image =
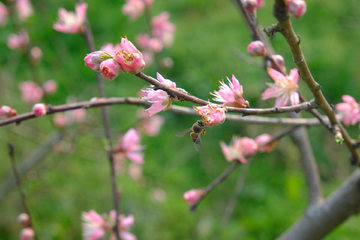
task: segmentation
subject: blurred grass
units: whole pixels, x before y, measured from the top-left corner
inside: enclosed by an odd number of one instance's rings
[[[190,126],[197,118],[164,113],[159,113],[167,119],[159,137],[143,137],[142,142],[145,147],[144,181],[137,183],[125,174],[118,175],[117,181],[122,194],[121,211],[125,214],[135,214],[135,224],[131,231],[140,239],[174,240],[179,239],[210,239],[218,233],[219,223],[236,182],[239,169],[212,192],[200,205],[196,213],[189,213],[187,204],[181,200],[183,192],[193,188],[205,187],[228,166],[218,146],[220,139],[229,142],[234,133],[253,138],[264,132],[275,134],[281,127],[251,125],[228,123],[208,129],[199,153],[195,151],[189,138],[175,138],[176,132]],[[264,72],[241,61],[229,50],[234,47],[245,53],[250,37],[240,15],[231,1],[200,0],[158,1],[153,4],[153,14],[157,15],[165,10],[170,12],[172,21],[177,27],[174,45],[164,51],[163,56],[170,56],[175,62],[174,68],[160,72],[166,77],[176,82],[178,86],[204,99],[210,99],[208,92],[218,88],[218,81],[234,74],[244,87],[244,97],[249,100],[252,107],[258,106],[259,95],[265,87],[260,84]],[[64,142],[65,152],[51,151],[42,162],[24,176],[23,183],[26,190],[35,228],[41,239],[81,239],[80,215],[82,211],[93,209],[100,213],[111,211],[113,207],[110,185],[109,167],[104,150],[102,122],[99,109],[90,109],[90,121],[84,126],[74,126],[67,130],[67,135],[88,129],[72,143]],[[245,185],[229,223],[220,233],[220,239],[275,239],[297,219],[301,216],[307,204],[307,194],[305,180],[299,163],[297,150],[287,136],[272,154],[258,154],[251,165]],[[360,3],[354,0],[344,2],[332,0],[325,3],[308,1],[308,11],[302,19],[292,20],[295,30],[302,38],[301,44],[314,78],[322,85],[322,89],[329,102],[334,104],[340,101],[343,94],[353,95],[358,101],[359,77],[360,73],[358,47],[360,21],[359,15]],[[51,104],[63,104],[69,95],[76,96],[78,101],[87,100],[98,94],[93,73],[82,61],[88,50],[81,36],[62,34],[53,30],[52,25],[57,18],[57,9],[63,7],[73,11],[74,1],[53,1],[33,1],[36,14],[26,23],[32,44],[40,47],[45,55],[40,67],[41,79],[56,79],[60,86],[56,94],[50,96]],[[122,1],[93,1],[89,1],[88,15],[98,49],[106,42],[116,43],[124,35],[133,41],[137,33],[146,31],[144,15],[131,24],[121,13]],[[32,78],[25,58],[21,53],[7,48],[6,41],[8,34],[14,31],[10,22],[0,32],[0,85],[0,103],[15,107],[20,113],[30,111],[32,106],[22,103],[17,85],[21,82]],[[321,127],[310,127],[309,133],[319,167],[326,196],[333,191],[353,171],[347,160],[348,151],[342,146],[336,146],[330,134]],[[52,116],[22,122],[20,126],[11,125],[0,128],[0,150],[3,154],[0,172],[0,180],[11,173],[6,144],[10,140],[15,146],[16,156],[19,161],[31,153],[53,129],[51,122]],[[18,192],[14,188],[0,203],[0,240],[16,239],[21,228],[16,221],[17,215],[23,211]],[[135,113],[139,106],[109,106],[110,117],[114,140],[137,122]],[[104,81],[107,96],[136,96],[138,90],[147,84],[133,76],[124,74],[113,81]],[[327,240],[349,240],[360,234],[358,217],[353,217],[328,236]],[[291,54],[284,40],[279,33],[272,42],[276,51],[285,57],[287,70],[295,67]],[[265,8],[258,10],[259,22],[265,26],[275,23],[275,18],[271,15],[272,3],[267,1]],[[153,189],[163,189],[166,193],[166,199],[163,203],[154,201],[151,196]],[[157,69],[151,65],[143,71],[155,78]],[[349,127],[349,132],[355,139],[359,134],[358,127]],[[301,82],[299,87],[308,99],[312,97]],[[274,100],[267,100],[264,106],[271,107]],[[192,104],[180,103],[187,106]]]

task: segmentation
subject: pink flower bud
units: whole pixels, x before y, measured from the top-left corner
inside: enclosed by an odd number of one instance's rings
[[[257,0],[242,0],[243,5],[248,12],[252,13],[256,11],[258,4]]]
[[[285,2],[286,8],[290,15],[291,15],[296,18],[300,18],[301,17],[306,13],[307,7],[306,2],[303,0],[285,0]]]
[[[183,199],[188,203],[191,205],[193,205],[197,203],[206,193],[203,189],[191,189],[183,194]]]
[[[17,221],[21,223],[22,225],[27,226],[30,224],[30,219],[28,214],[26,213],[22,213],[17,217]]]
[[[286,69],[284,63],[284,58],[280,55],[273,55],[271,56],[273,59],[278,65],[283,72],[286,72]],[[275,69],[275,65],[274,67],[272,63],[270,60],[267,62],[267,66],[270,68],[271,68]]]
[[[116,60],[111,58],[101,62],[100,67],[100,71],[104,78],[108,79],[113,80],[120,74],[121,70],[121,68],[119,64]]]
[[[137,49],[126,37],[121,39],[121,45],[122,49],[121,51],[116,53],[116,59],[124,71],[132,74],[136,74],[143,70],[145,67],[145,61],[143,60],[143,56],[141,52],[137,50]]]
[[[258,152],[271,152],[276,146],[277,141],[274,141],[268,144],[265,143],[269,142],[272,138],[270,134],[265,133],[263,134],[258,136],[255,140],[257,143],[259,147],[258,150]]]
[[[33,113],[38,117],[45,115],[46,115],[47,111],[47,106],[45,104],[41,103],[38,103],[34,105],[32,109]]]
[[[0,3],[0,27],[4,27],[6,25],[8,13],[6,6],[1,2]]]
[[[252,139],[247,137],[241,137],[240,140],[242,151],[244,155],[244,156],[249,157],[255,154],[258,148],[258,146],[255,140]]]
[[[263,43],[262,42],[257,40],[258,41],[252,41],[248,46],[247,50],[250,55],[254,57],[257,56],[265,56],[267,52],[266,53],[266,49]]]
[[[44,86],[42,86],[45,93],[50,94],[57,92],[56,91],[58,86],[56,81],[54,80],[48,80],[42,85]]]
[[[222,106],[210,103],[208,105],[199,107],[194,107],[195,111],[200,115],[201,115],[205,124],[205,126],[215,126],[219,124],[222,124],[226,119],[226,114],[225,116],[226,109]]]
[[[19,84],[19,88],[22,94],[22,99],[26,102],[37,102],[41,100],[42,98],[44,93],[42,88],[32,81],[24,81]]]
[[[86,55],[85,59],[84,57],[85,65],[89,67],[93,70],[96,71],[100,71],[100,64],[107,59],[110,59],[112,56],[106,52],[102,51],[95,51],[97,52],[92,52]]]
[[[0,116],[4,118],[12,117],[17,115],[17,114],[16,110],[15,110],[8,106],[4,105],[0,108]]]
[[[22,229],[20,233],[20,239],[25,240],[29,240],[33,238],[34,238],[35,234],[34,230],[30,227],[25,227],[27,228]]]

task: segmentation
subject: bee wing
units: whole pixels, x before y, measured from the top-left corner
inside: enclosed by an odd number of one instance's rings
[[[194,143],[194,146],[197,151],[199,151],[201,146],[201,135],[200,133]]]
[[[186,134],[192,130],[192,128],[188,128],[183,130],[182,130],[177,133],[176,134],[177,137],[182,137],[186,135],[184,134]]]

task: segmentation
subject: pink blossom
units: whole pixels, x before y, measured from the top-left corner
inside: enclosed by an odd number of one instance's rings
[[[257,0],[257,8],[262,8],[265,4],[265,0]]]
[[[290,100],[291,104],[294,106],[299,104],[299,94],[297,93],[298,87],[297,83],[299,75],[297,69],[293,68],[290,72],[290,75],[286,75],[286,76],[279,72],[271,68],[267,69],[269,75],[273,79],[275,83],[266,83],[271,88],[266,89],[262,94],[263,101],[270,98],[277,98],[274,107],[278,107],[287,106]]]
[[[137,164],[133,163],[132,163],[130,164],[129,165],[128,170],[128,174],[130,177],[136,181],[142,180],[141,179],[143,174],[142,173],[142,165]]]
[[[195,111],[200,115],[201,115],[203,120],[205,124],[205,126],[215,126],[219,124],[222,124],[226,119],[226,114],[225,116],[226,109],[222,106],[214,104],[209,103],[208,105],[199,107],[194,107]]]
[[[196,204],[199,200],[203,198],[203,196],[207,193],[202,189],[192,189],[188,191],[186,191],[183,195],[183,199],[188,203],[191,205],[192,205]]]
[[[140,137],[136,130],[132,128],[125,133],[123,137],[119,138],[119,145],[115,148],[116,153],[115,154],[118,160],[120,160],[124,158],[128,158],[129,159],[135,163],[139,164],[143,164],[144,162],[144,157],[142,152],[143,148],[144,147],[140,145]]]
[[[121,72],[121,68],[118,62],[114,59],[110,58],[101,62],[100,67],[100,71],[103,77],[106,79],[114,80],[120,73]]]
[[[95,52],[88,53],[84,59],[85,65],[89,67],[93,70],[96,71],[100,71],[100,64],[104,61],[108,59],[111,59],[113,56],[108,53],[104,51],[95,51]]]
[[[137,116],[141,119],[140,128],[142,130],[148,135],[151,136],[157,136],[159,133],[161,127],[165,121],[164,117],[156,115],[157,116],[152,116],[150,119],[148,113],[142,110],[139,110]]]
[[[137,44],[140,48],[144,49],[148,48],[150,37],[148,34],[145,34],[141,33],[137,35],[135,39]]]
[[[141,91],[145,94],[145,96],[141,98],[143,99],[153,103],[150,108],[149,108],[144,111],[148,112],[149,116],[150,117],[161,111],[165,111],[169,109],[171,107],[172,101],[172,100],[168,94],[168,93],[162,90],[145,89]]]
[[[27,228],[23,228],[20,233],[20,239],[25,240],[29,240],[34,238],[35,234],[34,230],[30,227],[25,227]]]
[[[8,11],[5,5],[1,2],[0,3],[0,27],[4,27],[5,26],[7,21]]]
[[[265,143],[269,142],[272,138],[272,136],[266,133],[264,133],[255,138],[255,140],[259,147],[258,150],[258,152],[270,152],[274,149],[276,145],[276,141],[274,141],[268,144]]]
[[[253,41],[248,45],[247,50],[250,55],[254,57],[259,56],[265,56],[267,53],[266,49],[264,45],[261,41],[257,40],[258,41]]]
[[[25,29],[21,29],[18,35],[13,33],[8,36],[7,43],[8,47],[11,49],[25,50],[29,42],[29,36],[26,30]]]
[[[17,221],[21,223],[22,225],[27,226],[30,224],[30,219],[28,214],[26,213],[22,213],[17,217]]]
[[[242,163],[246,163],[247,159],[246,158],[256,153],[258,146],[256,142],[252,139],[245,137],[241,138],[236,136],[234,136],[231,141],[229,147],[226,143],[222,142],[220,143],[221,147],[221,149],[224,155],[226,160],[230,162],[231,161],[237,160],[241,162]]]
[[[105,231],[107,228],[106,223],[102,217],[93,210],[88,211],[90,212],[83,212],[81,218],[83,222],[82,225],[82,235],[85,240],[96,240],[101,238],[105,235]]]
[[[286,8],[290,15],[291,15],[295,18],[299,18],[303,16],[306,12],[307,8],[306,2],[303,0],[285,0],[285,2]]]
[[[126,240],[137,240],[136,236],[129,232],[131,226],[133,226],[135,220],[133,215],[131,214],[126,217],[125,215],[121,214],[118,216],[119,222],[119,234],[121,239]],[[111,210],[109,215],[112,221],[112,225],[115,225],[116,212],[115,210]],[[115,239],[115,234],[113,233],[110,239],[112,240]]]
[[[145,4],[143,0],[125,0],[126,2],[122,7],[122,13],[125,15],[129,16],[132,21],[136,20],[143,12],[145,8]]]
[[[119,63],[121,67],[124,71],[132,74],[136,74],[143,70],[145,67],[145,61],[143,60],[143,56],[141,52],[137,50],[137,49],[126,37],[121,39],[121,45],[122,49],[121,51],[116,53],[116,59]]]
[[[29,0],[17,0],[15,5],[16,9],[17,12],[20,20],[22,21],[26,21],[33,13],[33,9]]]
[[[273,59],[278,65],[283,72],[286,72],[286,70],[284,62],[284,58],[280,55],[273,55],[271,56]],[[275,65],[274,67],[272,63],[270,60],[268,60],[267,65],[270,69],[271,68],[275,69]]]
[[[151,22],[152,28],[152,32],[153,36],[159,39],[163,42],[164,46],[169,46],[171,45],[173,41],[175,28],[176,28],[174,24],[169,22],[170,15],[168,12],[164,12],[153,18]]]
[[[19,88],[22,94],[22,99],[26,102],[31,102],[29,103],[41,101],[40,100],[42,99],[44,93],[42,88],[32,81],[24,81],[19,84]]]
[[[32,49],[31,47],[30,54],[31,60],[33,64],[38,64],[41,60],[43,56],[42,50],[38,47],[33,47]]]
[[[47,106],[45,104],[41,103],[38,103],[34,105],[32,109],[32,110],[35,115],[35,116],[39,117],[45,115],[46,115],[47,111]]]
[[[81,33],[85,31],[85,28],[84,23],[86,19],[86,12],[88,5],[85,3],[81,3],[83,4],[80,4],[75,7],[75,12],[77,13],[67,11],[63,8],[60,8],[58,12],[59,21],[53,25],[53,28],[57,31],[64,33],[71,33],[69,34]]]
[[[58,87],[58,86],[56,81],[51,79],[52,80],[46,80],[48,81],[44,82],[42,86],[45,93],[50,94],[51,94],[55,93]]]
[[[162,51],[163,47],[163,44],[159,39],[155,38],[151,38],[149,41],[148,45],[149,49],[153,51],[154,52],[158,53]]]
[[[16,115],[17,115],[17,114],[16,110],[15,110],[10,107],[6,105],[2,105],[4,106],[1,106],[0,111],[0,116],[4,118],[12,117]]]
[[[242,0],[243,5],[248,12],[252,13],[256,11],[258,4],[257,0]]]
[[[75,122],[84,122],[86,117],[86,110],[82,108],[78,108],[80,109],[77,109],[73,111],[72,110],[73,116],[73,118]]]
[[[120,44],[116,44],[115,47],[112,43],[108,43],[108,44],[103,45],[100,50],[101,51],[106,52],[114,56],[115,56],[116,52],[120,52],[121,51],[121,47]]]
[[[157,72],[157,80],[161,83],[165,85],[170,88],[177,89],[176,87],[176,83],[168,79],[165,79],[161,74]]]
[[[225,106],[230,106],[244,108],[248,108],[249,106],[249,102],[245,100],[242,96],[243,92],[243,88],[240,84],[239,82],[233,74],[232,77],[232,83],[228,77],[227,79],[230,85],[226,85],[223,81],[219,83],[221,84],[219,91],[214,91],[214,93],[209,93],[214,96],[215,96],[214,101],[222,102]]]
[[[65,115],[66,114],[60,113],[58,113],[54,115],[53,121],[56,127],[60,128],[64,128],[68,123],[67,121],[68,121]]]
[[[351,124],[351,125],[355,125],[356,123],[360,121],[360,106],[352,96],[348,95],[343,95],[342,98],[344,102],[345,103],[340,103],[335,105],[335,107],[339,113],[340,115],[340,120],[347,126]]]

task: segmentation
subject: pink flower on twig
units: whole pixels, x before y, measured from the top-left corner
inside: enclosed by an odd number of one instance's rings
[[[267,53],[265,46],[262,41],[256,40],[258,41],[253,41],[248,45],[247,50],[250,55],[254,57],[259,56],[265,56]]]
[[[101,216],[93,210],[91,210],[87,212],[83,212],[81,218],[83,222],[82,225],[82,235],[85,240],[96,240],[101,238],[105,235],[105,231],[108,227],[107,224]]]
[[[205,106],[195,107],[194,108],[197,113],[202,116],[205,126],[215,126],[219,124],[222,124],[226,119],[226,114],[225,116],[226,109],[222,106],[210,103],[209,104]]]
[[[58,22],[53,25],[53,28],[57,31],[64,33],[74,34],[77,33],[82,33],[86,30],[84,25],[86,18],[86,12],[88,5],[85,3],[83,3],[78,5],[75,8],[75,13],[73,12],[69,12],[63,8],[60,8],[58,12],[59,22]]]
[[[7,42],[7,46],[11,49],[17,49],[23,51],[26,49],[29,42],[30,41],[29,36],[26,30],[25,29],[21,29],[18,35],[13,33],[8,36]]]
[[[291,15],[295,18],[299,18],[303,16],[306,12],[307,8],[306,2],[303,0],[285,0],[285,2],[286,8],[290,15]]]
[[[251,156],[255,154],[258,148],[258,146],[255,140],[245,137],[239,138],[241,137],[234,136],[231,141],[230,145],[225,144],[227,143],[222,142],[220,143],[221,147],[221,149],[224,155],[226,160],[230,162],[231,161],[237,160],[241,162],[242,163],[246,163],[247,161],[247,157]]]
[[[30,240],[34,238],[35,237],[35,233],[33,229],[30,227],[25,227],[27,228],[23,228],[20,233],[20,239],[25,240]]]
[[[132,21],[136,20],[143,12],[145,8],[145,4],[143,0],[125,0],[126,2],[122,7],[122,13],[125,15],[129,16]]]
[[[335,105],[335,107],[339,113],[340,115],[340,119],[346,126],[351,125],[349,124],[354,125],[360,121],[360,106],[352,96],[348,95],[343,95],[342,98],[344,102],[345,103],[340,103]]]
[[[227,85],[223,82],[224,81],[220,82],[221,86],[219,91],[214,91],[214,93],[209,93],[214,96],[215,96],[214,101],[222,102],[225,106],[230,106],[244,108],[248,108],[249,106],[249,102],[245,100],[242,96],[243,92],[243,88],[240,84],[239,82],[233,74],[232,77],[232,83],[228,77],[229,85]]]
[[[116,52],[116,59],[124,71],[132,74],[136,74],[143,70],[145,67],[145,62],[143,59],[143,55],[126,37],[121,39],[121,45],[122,49],[120,52]]]
[[[144,157],[142,152],[143,148],[143,147],[140,143],[140,137],[136,130],[134,128],[130,128],[120,139],[119,137],[119,144],[115,149],[114,159],[118,162],[125,158],[129,159],[135,163],[139,164],[143,164],[144,162]]]
[[[197,203],[206,193],[203,189],[192,189],[188,191],[186,191],[183,195],[183,199],[188,203],[191,205],[193,205]]]
[[[133,215],[131,214],[126,217],[125,215],[121,214],[118,216],[119,222],[119,235],[121,239],[126,240],[137,240],[136,236],[133,234],[129,232],[131,226],[135,225],[134,224],[135,219]],[[112,222],[112,225],[115,225],[115,221],[116,214],[115,210],[111,210],[113,211],[110,211],[110,218]],[[115,240],[115,234],[113,231],[111,238],[109,239],[114,240]]]
[[[176,28],[174,24],[169,22],[170,15],[168,12],[164,12],[153,18],[151,22],[152,28],[152,32],[153,36],[159,39],[163,42],[164,46],[169,46],[172,44],[174,36],[174,32]]]
[[[42,98],[44,93],[42,88],[34,82],[32,81],[24,81],[19,84],[19,88],[22,94],[22,98],[24,101],[29,103],[36,102],[40,101]]]
[[[7,105],[3,105],[2,107],[1,105],[0,112],[0,116],[4,118],[12,117],[16,115],[17,114],[16,110],[15,110],[8,106]]]
[[[34,105],[32,109],[32,110],[35,115],[35,116],[39,117],[45,115],[46,115],[48,108],[45,104],[41,103],[38,103]]]
[[[290,101],[293,106],[298,105],[299,103],[298,85],[297,84],[299,76],[298,72],[295,68],[290,71],[290,75],[286,75],[286,76],[279,72],[271,68],[267,69],[269,75],[273,79],[275,83],[266,83],[271,88],[266,89],[262,94],[263,101],[270,98],[277,98],[274,107],[280,107],[287,106]]]
[[[274,141],[268,144],[265,143],[269,142],[272,138],[272,136],[266,133],[264,133],[255,138],[255,140],[259,147],[258,148],[258,152],[271,152],[276,146],[277,141]],[[267,145],[264,145],[265,144]]]

